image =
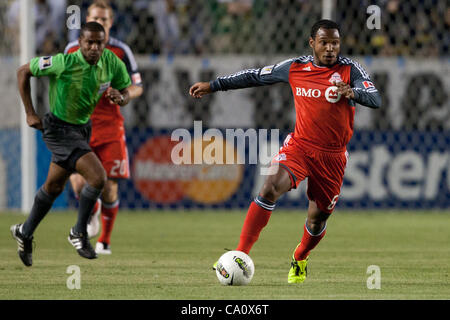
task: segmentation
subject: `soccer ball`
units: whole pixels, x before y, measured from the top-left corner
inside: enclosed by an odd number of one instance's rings
[[[234,286],[246,285],[250,282],[254,274],[255,269],[254,264],[252,260],[248,255],[243,252],[239,251],[228,251],[220,257],[217,263],[216,270],[216,274],[220,282],[224,285],[236,285]]]

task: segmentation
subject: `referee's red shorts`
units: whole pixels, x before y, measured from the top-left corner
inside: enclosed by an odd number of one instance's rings
[[[321,150],[305,141],[297,141],[292,138],[293,132],[287,136],[279,152],[272,160],[272,164],[279,164],[288,171],[291,179],[291,188],[297,188],[301,181],[308,177],[307,193],[308,199],[316,202],[319,209],[324,212],[331,214],[338,200],[341,187],[343,183],[344,173],[346,167],[348,154],[345,149],[335,150]]]

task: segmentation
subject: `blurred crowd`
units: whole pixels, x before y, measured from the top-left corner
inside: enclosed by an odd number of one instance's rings
[[[111,35],[128,43],[136,54],[217,54],[226,53],[253,54],[302,54],[309,53],[308,40],[311,25],[321,18],[322,10],[321,5],[322,1],[311,0],[121,0],[109,0],[109,4],[113,7],[115,14],[115,23],[111,31]],[[349,55],[370,55],[393,56],[400,55],[428,57],[433,56],[444,56],[449,54],[450,32],[450,8],[447,0],[337,0],[333,18],[341,25],[343,39],[342,52]],[[78,35],[77,31],[68,31],[66,25],[67,14],[65,9],[70,5],[78,5],[81,9],[81,22],[85,19],[86,9],[93,1],[79,0],[35,0],[33,9],[35,17],[36,43],[38,54],[50,54],[62,51],[68,41],[76,39]],[[0,50],[5,51],[18,52],[18,42],[20,9],[19,0],[5,0],[0,3],[0,21],[2,44]],[[366,11],[367,6],[377,4],[381,10],[381,28],[372,30],[366,27],[366,22],[369,15]]]

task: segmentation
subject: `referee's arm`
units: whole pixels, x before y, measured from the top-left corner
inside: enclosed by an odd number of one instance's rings
[[[17,71],[17,75],[18,87],[21,98],[24,105],[26,116],[26,121],[29,126],[39,130],[43,129],[42,123],[40,119],[36,113],[32,103],[31,94],[31,89],[30,80],[33,75],[30,69],[30,62],[21,66]]]
[[[118,90],[111,87],[109,88],[108,89],[105,96],[114,104],[117,104],[121,106],[124,106],[129,103],[129,101],[135,96],[132,96],[133,85],[131,85],[121,90]]]

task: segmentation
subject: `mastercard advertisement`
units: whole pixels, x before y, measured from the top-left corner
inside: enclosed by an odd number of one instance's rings
[[[229,200],[240,188],[244,174],[244,165],[237,160],[241,157],[234,147],[228,144],[225,139],[217,138],[213,141],[197,141],[193,140],[187,143],[171,140],[170,134],[162,134],[148,137],[133,151],[131,167],[131,180],[135,189],[139,194],[143,201],[164,205],[177,204],[184,202],[207,205],[221,204]],[[184,143],[178,155],[183,157],[184,161],[177,165],[178,161],[174,161],[174,148],[180,149],[180,143]],[[198,156],[203,160],[199,165]],[[215,149],[210,148],[214,143]]]
[[[208,139],[205,133],[211,129],[205,128],[200,139],[196,138],[195,128],[185,129],[191,138],[172,141],[174,129],[134,128],[127,129],[126,133],[128,153],[130,157],[130,179],[119,179],[119,192],[121,208],[138,209],[246,209],[261,188],[266,178],[263,171],[266,160],[258,156],[256,164],[251,160],[255,144],[258,154],[267,152],[261,140],[246,143],[244,148],[237,143],[229,143],[226,136],[226,130],[214,130],[219,134],[212,139]],[[450,201],[448,196],[450,185],[448,181],[450,167],[445,166],[449,157],[448,146],[450,137],[439,132],[414,132],[357,130],[348,146],[349,158],[337,208],[357,209],[362,208],[448,208]],[[277,204],[277,208],[304,208],[308,207],[307,186],[307,179],[297,188],[287,193]],[[51,156],[41,138],[37,134],[38,150],[38,186],[45,181]],[[67,197],[59,197],[58,207],[77,206],[78,202],[70,188],[66,188]],[[412,168],[423,168],[421,176],[416,176],[414,185],[408,177]],[[280,140],[278,145],[282,145],[289,131],[282,131],[278,136]],[[274,157],[280,148],[274,148]]]

